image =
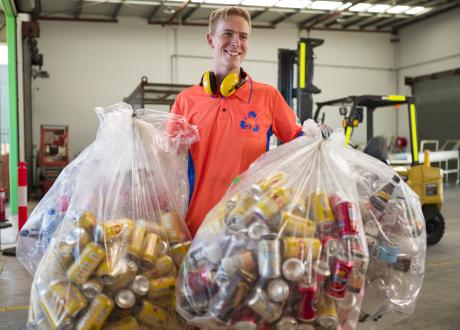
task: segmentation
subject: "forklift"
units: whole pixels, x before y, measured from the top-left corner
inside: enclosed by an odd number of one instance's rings
[[[442,169],[435,167],[431,167],[429,157],[429,151],[425,151],[424,158],[424,162],[420,165],[419,158],[416,109],[414,97],[399,95],[386,95],[382,96],[374,95],[362,95],[358,96],[350,96],[329,101],[316,103],[317,105],[313,118],[317,123],[321,112],[324,107],[339,107],[339,114],[343,117],[342,124],[345,130],[345,140],[348,145],[354,129],[358,127],[363,121],[365,110],[367,125],[367,140],[368,146],[375,139],[373,131],[373,114],[376,109],[382,108],[395,107],[401,109],[405,108],[408,110],[412,161],[410,167],[402,169],[396,169],[398,173],[414,191],[419,196],[426,224],[427,240],[427,245],[432,245],[438,243],[441,239],[444,233],[445,227],[445,222],[441,213],[441,209],[443,201],[443,196]],[[323,111],[320,121],[324,122],[325,114]],[[383,161],[385,157],[371,155]]]

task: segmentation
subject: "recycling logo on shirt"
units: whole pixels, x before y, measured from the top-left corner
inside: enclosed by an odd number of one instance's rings
[[[240,128],[250,130],[254,132],[258,132],[260,127],[259,126],[257,123],[257,114],[253,111],[249,111],[248,113],[240,123]]]

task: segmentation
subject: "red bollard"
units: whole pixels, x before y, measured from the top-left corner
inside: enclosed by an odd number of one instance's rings
[[[26,222],[28,217],[27,210],[27,203],[28,205],[27,196],[27,163],[23,162],[19,162],[18,165],[18,226],[20,231]]]
[[[5,222],[6,220],[6,198],[5,189],[2,187],[0,187],[0,222]]]

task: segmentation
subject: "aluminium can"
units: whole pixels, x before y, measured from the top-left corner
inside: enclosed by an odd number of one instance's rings
[[[277,330],[297,330],[298,323],[296,319],[294,317],[286,316],[282,318],[276,323],[275,328]]]
[[[76,219],[74,219],[74,223],[80,228],[83,228],[89,231],[92,231],[93,227],[97,224],[97,220],[94,214],[89,211],[85,210],[78,215]]]
[[[187,231],[182,225],[178,215],[174,212],[166,212],[161,215],[160,218],[161,223],[166,232],[167,239],[170,244],[183,242],[187,240]]]
[[[300,282],[298,286],[298,291],[301,296],[301,300],[297,310],[297,317],[300,321],[305,322],[309,322],[315,320],[317,315],[316,302],[316,295],[317,289],[316,285],[304,282]]]
[[[288,203],[290,195],[289,189],[284,187],[276,187],[268,192],[268,195],[257,202],[253,209],[256,216],[257,216],[266,221],[268,221]]]
[[[128,246],[128,250],[127,254],[129,258],[135,261],[139,261],[140,260],[142,255],[144,238],[146,233],[146,227],[141,223],[143,222],[138,222],[138,223],[134,228],[133,233],[131,237],[130,242]]]
[[[77,325],[78,330],[90,330],[101,329],[114,307],[114,303],[111,298],[103,294],[97,294],[94,298],[85,314],[78,320]]]
[[[287,211],[282,211],[280,215],[281,216],[281,220],[279,225],[278,230],[283,236],[306,237],[312,237],[315,235],[316,227],[315,223],[311,220],[306,218]]]
[[[283,245],[283,252],[284,259],[295,258],[302,260],[306,260],[311,256],[313,260],[317,259],[320,251],[321,245],[320,241],[316,238],[290,237],[286,237],[282,239]]]
[[[142,322],[149,326],[158,328],[163,326],[167,322],[168,318],[167,312],[163,309],[144,299],[142,302],[140,310],[137,315],[137,319]]]
[[[353,236],[358,234],[358,224],[360,220],[358,211],[355,204],[351,202],[347,201],[341,201],[334,205],[333,207],[336,218],[338,230],[339,230],[339,234],[341,238],[345,238],[349,236]]]
[[[174,244],[175,245],[170,246],[170,250],[171,256],[172,257],[175,264],[179,267],[181,264],[191,245],[191,241],[186,241],[186,242]]]
[[[137,275],[131,283],[129,287],[129,288],[135,295],[139,297],[144,296],[148,293],[150,284],[148,278],[142,275]]]
[[[320,233],[328,233],[332,232],[335,228],[335,218],[327,194],[323,192],[313,192],[310,196],[309,200],[310,204],[310,215],[311,219],[317,223]]]
[[[332,268],[331,277],[327,285],[326,294],[330,297],[334,299],[343,299],[347,291],[348,285],[348,281],[353,268],[353,263],[343,256],[340,255],[335,258],[335,263]]]
[[[162,277],[150,280],[148,296],[149,299],[154,299],[160,297],[169,295],[173,292],[175,287],[176,279],[174,276],[169,276],[165,277]]]
[[[126,267],[122,273],[116,276],[115,277],[113,282],[109,285],[107,285],[106,289],[107,293],[112,294],[122,289],[127,287],[134,279],[139,269],[137,265],[134,261],[129,261],[126,263]]]
[[[258,286],[254,291],[253,295],[249,299],[247,303],[248,306],[263,319],[268,322],[274,322],[280,318],[282,313],[282,305],[271,301],[266,293]]]
[[[304,263],[299,259],[295,258],[290,258],[286,260],[285,260],[282,267],[282,271],[284,278],[285,278],[290,281],[295,282],[300,281],[305,275],[305,271],[306,271]]]
[[[127,316],[115,322],[110,324],[106,327],[104,327],[104,330],[138,330],[139,328],[139,324],[137,320],[132,316]]]
[[[121,218],[123,219],[118,219],[105,221],[102,225],[104,233],[105,240],[108,241],[120,239],[127,237],[128,239],[130,238],[134,228],[134,220],[127,218]]]
[[[103,284],[98,278],[94,277],[88,280],[88,281],[81,285],[81,290],[85,297],[91,300],[97,295],[101,293],[102,293],[103,288]]]
[[[316,321],[321,327],[326,328],[335,328],[338,326],[338,322],[337,311],[336,306],[334,300],[327,296],[328,295],[321,294],[318,299],[317,306],[317,316]]]
[[[259,273],[262,278],[279,278],[281,275],[281,245],[279,240],[276,234],[268,234],[263,236],[258,243],[258,267]]]
[[[79,257],[70,267],[67,271],[67,275],[69,279],[75,283],[80,285],[86,282],[90,276],[96,269],[106,255],[105,249],[97,244],[91,241],[85,248]]]
[[[280,279],[275,279],[270,281],[267,287],[267,291],[268,295],[272,301],[277,302],[282,302],[286,301],[289,296],[290,291],[289,286],[284,280]]]
[[[145,268],[152,268],[159,255],[160,249],[161,240],[160,236],[154,233],[147,233],[144,240],[143,247],[143,253],[141,261],[141,266]]]

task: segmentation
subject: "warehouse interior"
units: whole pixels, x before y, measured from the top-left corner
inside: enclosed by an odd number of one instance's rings
[[[0,251],[15,248],[18,232],[18,161],[27,163],[28,215],[53,184],[59,173],[94,141],[100,122],[94,109],[125,101],[136,108],[146,108],[169,112],[177,94],[185,88],[199,83],[204,72],[210,69],[212,55],[206,41],[209,14],[215,9],[230,5],[241,6],[250,12],[252,24],[248,53],[242,65],[253,79],[283,89],[296,90],[288,102],[299,117],[313,118],[318,103],[360,95],[405,96],[404,102],[377,110],[371,119],[362,105],[355,118],[350,118],[350,99],[322,109],[316,120],[335,128],[346,128],[346,121],[356,119],[350,144],[362,151],[369,140],[369,121],[373,120],[372,136],[383,136],[388,144],[388,153],[405,152],[414,155],[427,149],[431,151],[431,167],[441,168],[443,203],[441,211],[445,224],[444,234],[438,243],[427,246],[424,282],[412,315],[390,328],[395,329],[459,329],[460,283],[459,277],[460,267],[460,207],[459,162],[460,138],[460,0],[365,0],[359,1],[249,0],[1,0],[0,8],[0,187],[5,190],[6,217],[12,226],[0,229]],[[14,256],[0,255],[0,329],[26,329],[33,277]],[[322,40],[313,48],[307,71],[309,81],[318,90],[302,90],[298,80],[301,75],[299,50],[302,40]],[[284,63],[279,50],[290,50],[296,57],[292,63]],[[418,109],[415,125],[408,114],[410,98]],[[282,74],[291,69],[292,76],[288,82]],[[299,100],[304,91],[309,95],[305,104]],[[395,156],[392,166],[405,163]]]

